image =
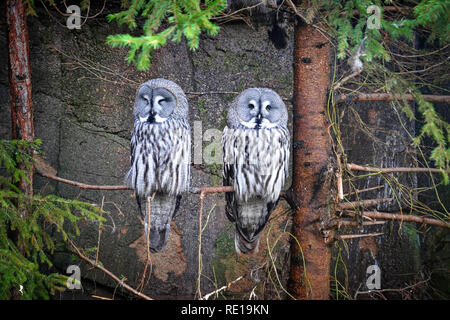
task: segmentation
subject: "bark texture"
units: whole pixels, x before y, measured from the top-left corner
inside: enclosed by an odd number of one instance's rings
[[[292,190],[298,206],[293,219],[293,233],[301,247],[294,241],[291,244],[291,261],[289,283],[289,291],[296,299],[329,299],[329,280],[330,250],[327,246],[319,230],[321,221],[328,217],[327,204],[327,198],[330,191],[328,180],[328,166],[330,162],[330,139],[326,114],[326,101],[330,70],[330,49],[327,40],[314,28],[297,21],[294,34],[294,61],[293,130],[293,175]]]
[[[10,95],[11,100],[10,104],[12,125],[12,138],[30,141],[34,140],[33,110],[32,99],[31,73],[29,55],[28,31],[27,27],[25,6],[22,1],[8,0],[6,6],[6,12],[8,31],[9,71]],[[32,180],[33,182],[33,169],[27,170],[24,165],[19,165],[19,168],[27,172],[27,177],[31,183],[27,183],[23,178],[19,183],[19,187],[25,194],[33,195]]]

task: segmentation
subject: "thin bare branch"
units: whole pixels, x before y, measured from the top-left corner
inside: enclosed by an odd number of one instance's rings
[[[378,199],[371,199],[358,201],[350,202],[339,203],[336,209],[339,210],[346,210],[350,209],[363,208],[375,206],[381,203],[393,201],[393,198],[380,198]]]
[[[409,214],[393,213],[382,212],[376,211],[363,211],[362,216],[367,218],[380,219],[395,220],[409,222],[413,222],[432,225],[443,227],[450,228],[450,223],[443,221],[431,218]],[[345,213],[349,215],[354,215],[358,214],[356,212],[352,212],[346,211]]]
[[[360,94],[350,95],[342,94],[336,97],[335,102],[340,103],[347,101],[355,102],[358,101],[393,101],[402,100],[411,101],[415,101],[415,97],[410,94],[397,95],[386,93],[358,93]],[[450,96],[446,95],[422,95],[423,99],[426,101],[437,103],[450,103]]]
[[[131,190],[128,186],[124,185],[91,185],[79,182],[66,179],[58,177],[54,175],[42,172],[38,172],[41,176],[60,182],[75,186],[76,186],[82,189],[99,190]]]
[[[203,204],[205,195],[205,191],[201,191],[200,194],[200,203],[199,216],[198,223],[199,227],[198,244],[198,272],[197,287],[196,294],[200,300],[202,298],[201,289],[201,281],[202,263],[201,248],[202,240],[201,242],[202,232],[202,222]]]
[[[363,166],[351,163],[347,165],[347,169],[350,170],[354,171],[373,172],[383,173],[402,172],[425,172],[438,173],[442,173],[441,169],[434,168],[430,168],[408,167],[386,168],[380,168]],[[446,171],[450,173],[450,169]]]
[[[231,285],[237,282],[243,278],[243,276],[239,276],[238,278],[230,282],[225,286],[223,286],[220,288],[212,292],[207,294],[200,299],[201,300],[208,300],[210,296],[214,295],[212,294],[216,294],[216,295],[220,292],[229,288],[230,288]]]
[[[98,269],[107,275],[115,281],[124,288],[129,291],[135,295],[140,297],[146,300],[153,300],[153,299],[144,294],[139,292],[130,286],[126,284],[123,280],[120,279],[111,272],[103,267],[94,262],[87,257],[81,253],[77,246],[69,239],[69,242],[75,250],[75,254],[88,263],[94,267]]]
[[[382,233],[376,233],[360,234],[342,235],[337,236],[338,239],[341,240],[352,239],[366,237],[370,237],[383,235],[384,233],[380,232]]]
[[[355,191],[348,193],[346,193],[342,196],[347,197],[351,195],[358,194],[370,191],[377,190],[385,187],[383,186],[385,185],[380,185],[378,186],[369,188],[361,189],[355,189]]]
[[[362,69],[356,72],[353,72],[353,73],[345,77],[337,83],[334,85],[333,90],[337,90],[338,89],[345,83],[349,80],[355,77],[361,73],[362,71]]]
[[[188,191],[191,193],[198,194],[204,193],[202,194],[208,194],[226,192],[234,192],[234,190],[232,186],[225,186],[211,187],[207,186],[209,187],[192,188]]]

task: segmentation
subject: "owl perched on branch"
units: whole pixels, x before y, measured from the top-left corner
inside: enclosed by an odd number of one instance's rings
[[[226,213],[231,222],[236,222],[235,243],[235,248],[238,253],[256,252],[258,247],[258,237],[267,222],[272,210],[276,207],[280,193],[289,171],[289,164],[290,138],[287,126],[288,114],[285,104],[279,95],[272,90],[264,88],[250,88],[239,94],[230,105],[227,115],[227,125],[224,129],[222,137],[222,143],[224,159],[223,184],[234,188],[234,193],[226,193]]]
[[[191,149],[191,131],[188,119],[188,102],[182,89],[174,82],[164,79],[153,79],[141,85],[138,90],[133,112],[134,120],[134,126],[131,141],[131,166],[125,178],[126,184],[132,188],[135,192],[138,205],[145,224],[145,234],[149,236],[149,244],[151,252],[158,252],[165,248],[170,231],[170,223],[175,213],[181,197],[181,193],[189,189]],[[150,203],[150,218],[149,216],[147,198],[154,196]]]

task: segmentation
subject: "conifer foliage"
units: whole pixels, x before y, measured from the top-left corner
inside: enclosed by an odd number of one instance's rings
[[[26,179],[27,175],[24,170],[18,169],[18,164],[22,163],[29,169],[34,161],[29,150],[38,152],[41,141],[28,142],[24,140],[0,140],[0,195],[0,300],[11,298],[11,294],[15,291],[19,299],[47,299],[58,290],[65,290],[67,278],[64,274],[57,272],[42,272],[42,265],[53,266],[50,256],[56,249],[63,250],[68,239],[78,236],[80,232],[78,224],[81,221],[89,221],[101,224],[104,219],[101,215],[101,208],[92,204],[76,200],[66,199],[53,195],[44,196],[40,195],[29,196],[23,193],[15,184],[22,178]],[[26,207],[28,214],[24,217],[20,215],[20,208]]]
[[[129,47],[127,58],[128,63],[135,63],[138,70],[148,70],[150,63],[150,55],[153,50],[157,49],[166,44],[169,39],[175,42],[179,42],[183,35],[186,37],[188,45],[191,50],[197,49],[199,44],[199,37],[201,32],[205,31],[210,35],[216,35],[220,28],[209,20],[220,12],[226,7],[226,0],[208,0],[204,1],[194,0],[163,1],[151,0],[133,0],[129,2],[125,0],[121,4],[126,9],[117,13],[108,15],[108,21],[116,21],[120,24],[125,24],[131,29],[137,28],[136,16],[140,15],[146,19],[143,28],[143,35],[136,37],[129,34],[120,34],[108,36],[107,41],[111,46]]]

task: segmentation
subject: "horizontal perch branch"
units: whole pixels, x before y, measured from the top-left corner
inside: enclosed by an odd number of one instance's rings
[[[442,171],[441,169],[433,168],[408,167],[386,168],[381,168],[362,166],[351,163],[347,165],[348,170],[356,171],[371,172],[387,173],[398,172],[422,172],[441,173]],[[450,173],[450,169],[446,171]]]
[[[443,227],[450,228],[450,224],[446,222],[440,220],[429,218],[414,215],[394,213],[381,212],[377,211],[364,211],[362,215],[367,218],[394,220],[409,222],[414,222],[432,225]],[[356,215],[356,212],[347,212],[347,214]]]
[[[82,189],[101,190],[127,190],[131,189],[127,186],[125,185],[90,185],[70,180],[58,177],[54,175],[42,172],[38,173],[44,177],[45,177],[53,180],[71,185],[76,186]]]
[[[398,100],[415,101],[415,97],[410,94],[397,95],[386,93],[361,93],[353,95],[347,94],[349,95],[343,94],[338,96],[335,101],[338,103],[349,101],[353,102],[360,101],[393,101]],[[450,96],[446,95],[422,95],[423,99],[426,101],[437,103],[450,103]]]
[[[219,186],[215,187],[206,187],[194,188],[190,188],[189,192],[191,193],[198,194],[208,194],[226,192],[234,192],[234,188],[231,186]]]
[[[37,172],[42,176],[47,178],[53,180],[78,187],[82,189],[99,190],[131,190],[131,188],[125,185],[91,185],[71,180],[58,177],[52,174],[41,172]],[[190,188],[189,193],[200,194],[202,193],[207,194],[226,192],[233,192],[234,190],[232,186],[220,186],[216,187],[210,187]]]
[[[374,218],[398,220],[423,223],[450,228],[450,224],[439,220],[411,215],[406,215],[385,213],[374,211],[365,211],[363,215],[369,218]],[[37,172],[47,178],[67,184],[76,186],[83,189],[98,190],[131,190],[128,186],[122,185],[111,185],[107,186],[97,185],[90,185],[62,178],[43,172]],[[349,170],[355,170],[371,172],[440,172],[440,169],[416,168],[385,168],[385,169],[365,167],[354,164],[348,164],[347,166]],[[375,199],[352,202],[340,203],[337,208],[339,210],[350,210],[359,207],[369,207],[383,202],[392,201],[392,198]],[[220,186],[216,187],[211,187],[191,188],[189,192],[202,195],[215,193],[228,192],[233,192],[234,190],[232,186]],[[288,190],[280,195],[285,197],[285,199],[289,192]]]

